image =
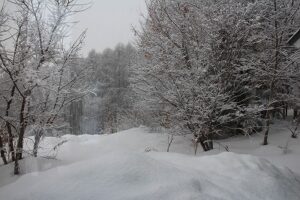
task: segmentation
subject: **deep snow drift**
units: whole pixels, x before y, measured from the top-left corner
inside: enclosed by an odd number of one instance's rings
[[[187,138],[178,138],[172,147],[173,153],[161,152],[166,150],[166,135],[148,133],[144,128],[137,128],[111,135],[95,136],[65,136],[59,139],[55,138],[45,138],[43,142],[43,154],[51,154],[51,146],[65,140],[68,141],[61,145],[56,160],[34,159],[27,159],[22,162],[24,172],[28,173],[16,180],[6,176],[10,168],[0,168],[0,199],[11,200],[96,200],[114,200],[118,199],[127,200],[139,199],[144,200],[188,200],[192,199],[215,200],[220,199],[229,200],[254,200],[258,199],[279,200],[300,200],[300,186],[299,177],[287,168],[277,168],[267,160],[249,155],[230,153],[220,153],[216,155],[206,155],[196,156],[192,155],[193,149],[188,147],[191,141]],[[240,140],[238,144],[243,144]]]

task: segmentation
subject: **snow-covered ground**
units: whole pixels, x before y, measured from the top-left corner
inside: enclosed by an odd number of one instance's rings
[[[41,144],[43,148],[40,150],[43,156],[56,156],[56,159],[36,158],[29,158],[22,160],[21,165],[24,175],[18,177],[12,176],[12,166],[0,166],[0,200],[11,200],[113,200],[118,199],[126,200],[143,199],[164,200],[188,200],[192,199],[215,200],[220,199],[229,200],[254,200],[258,199],[279,200],[300,200],[300,194],[300,148],[299,139],[290,139],[290,135],[283,125],[274,127],[270,137],[270,145],[261,147],[262,135],[257,135],[250,137],[238,137],[220,141],[221,145],[215,144],[216,149],[208,153],[198,152],[196,157],[190,138],[186,137],[176,137],[169,153],[166,152],[167,146],[167,136],[159,133],[151,133],[145,128],[136,128],[110,135],[93,136],[89,135],[75,136],[67,135],[60,138],[45,138]],[[53,146],[65,140],[57,149],[53,151]],[[228,145],[230,152],[224,152],[224,145]],[[31,147],[31,140],[27,140],[27,146]]]

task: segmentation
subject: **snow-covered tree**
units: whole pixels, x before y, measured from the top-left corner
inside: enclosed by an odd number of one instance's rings
[[[254,74],[257,90],[260,94],[260,98],[265,108],[266,128],[263,144],[268,144],[268,139],[271,116],[278,113],[283,117],[286,116],[288,106],[294,104],[296,100],[295,95],[292,89],[295,84],[299,84],[299,80],[294,75],[299,73],[299,68],[295,68],[290,64],[294,62],[290,58],[290,56],[294,50],[288,46],[287,42],[290,36],[299,28],[300,22],[300,1],[269,0],[265,0],[263,1],[256,1],[256,7],[257,19],[254,40],[257,44],[258,48],[256,49],[257,53],[253,54],[252,62],[255,61]]]
[[[152,98],[154,103],[159,109],[158,114],[164,122],[166,117],[174,130],[188,131],[194,135],[196,140],[200,143],[205,151],[212,149],[211,141],[214,135],[220,134],[223,125],[227,124],[234,121],[249,110],[245,109],[237,109],[232,112],[231,110],[238,105],[231,100],[229,94],[221,85],[219,79],[220,73],[216,74],[210,73],[209,53],[211,52],[210,37],[210,33],[206,26],[210,25],[205,21],[205,14],[197,7],[203,4],[191,4],[187,1],[163,1],[158,0],[149,2],[148,9],[149,15],[143,28],[143,32],[138,33],[140,49],[145,58],[145,60],[138,69],[140,83],[144,85],[148,98]]]
[[[0,73],[3,75],[0,80],[6,83],[5,92],[1,93],[1,105],[4,105],[0,114],[1,120],[5,122],[6,130],[8,137],[11,160],[15,162],[15,174],[20,174],[18,160],[22,159],[23,155],[23,144],[25,134],[29,127],[34,127],[36,133],[36,141],[38,144],[39,139],[43,134],[44,129],[60,124],[63,120],[61,115],[64,107],[68,104],[76,99],[84,93],[83,87],[78,87],[78,82],[83,77],[85,73],[71,75],[71,67],[70,63],[76,59],[84,38],[85,33],[81,34],[72,44],[67,44],[66,36],[69,30],[69,22],[70,16],[82,10],[83,6],[76,1],[55,0],[51,1],[37,0],[14,0],[9,2],[15,10],[14,14],[9,15],[6,24],[7,29],[5,33],[1,35],[0,44]],[[14,140],[16,140],[16,146],[14,146]]]
[[[197,139],[204,137],[203,141],[213,138],[212,135],[241,133],[248,134],[260,129],[262,125],[261,118],[262,113],[266,113],[267,122],[266,139],[268,134],[270,113],[275,113],[276,109],[287,105],[293,98],[290,92],[291,70],[287,70],[289,50],[286,45],[289,36],[297,26],[299,3],[294,1],[269,0],[257,1],[206,1],[178,0],[174,1],[162,0],[153,0],[148,2],[148,15],[141,31],[137,31],[140,54],[144,57],[136,69],[138,89],[144,93],[146,101],[150,102],[151,108],[157,109],[156,115],[161,117],[162,125],[168,120],[168,127],[175,129],[188,130],[194,134]],[[210,150],[204,146],[203,150]]]

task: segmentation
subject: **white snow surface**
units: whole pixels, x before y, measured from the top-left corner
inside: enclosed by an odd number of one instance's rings
[[[57,155],[57,160],[26,158],[21,163],[23,175],[19,177],[11,176],[12,166],[0,166],[0,199],[7,200],[134,200],[239,200],[300,200],[300,181],[297,170],[300,160],[294,160],[299,158],[299,140],[294,140],[290,146],[290,152],[284,155],[279,147],[275,143],[265,147],[256,146],[256,139],[236,138],[229,147],[238,153],[238,147],[243,146],[249,152],[258,156],[228,152],[223,152],[216,149],[208,154],[200,153],[196,157],[193,153],[190,138],[176,137],[170,153],[165,152],[167,144],[166,136],[158,133],[150,133],[144,128],[135,128],[112,135],[93,136],[89,135],[75,136],[67,135],[60,138],[45,138],[42,143],[41,153],[48,156],[52,154],[51,147],[60,142],[66,140],[59,148]],[[285,137],[285,134],[278,134],[277,137]],[[257,135],[257,141],[262,138]],[[30,146],[30,140],[28,140],[28,149]],[[227,145],[227,140],[222,142]]]

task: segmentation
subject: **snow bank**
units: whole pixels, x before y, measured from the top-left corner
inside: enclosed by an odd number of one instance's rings
[[[12,184],[0,188],[0,199],[11,200],[77,200],[75,199],[94,200],[100,199],[107,200],[132,200],[137,199],[150,200],[156,200],[160,199],[167,200],[190,200],[194,199],[215,200],[219,199],[230,200],[251,200],[255,199],[274,200],[281,200],[285,199],[294,200],[300,200],[300,184],[292,173],[287,170],[279,170],[267,161],[255,157],[230,153],[223,153],[215,156],[195,157],[170,153],[169,154],[152,152],[146,153],[111,152],[93,159],[64,166],[38,173],[33,173],[25,175]]]
[[[59,140],[68,140],[59,150],[58,159],[64,162],[47,163],[46,167],[39,164],[44,163],[40,159],[36,162],[32,159],[23,161],[25,167],[33,169],[29,163],[39,163],[33,165],[37,171],[26,174],[4,186],[0,187],[0,199],[11,200],[128,200],[190,200],[194,199],[213,200],[284,200],[300,200],[300,185],[299,178],[286,168],[277,168],[267,160],[253,156],[230,153],[223,153],[216,155],[198,157],[177,153],[166,153],[162,152],[166,147],[166,142],[161,135],[143,132],[141,128],[132,130],[119,133],[114,135],[98,136],[65,136]],[[175,141],[174,149],[180,149],[188,144],[188,140]],[[44,141],[45,146],[59,142],[53,138]],[[146,147],[154,151],[145,152]]]

